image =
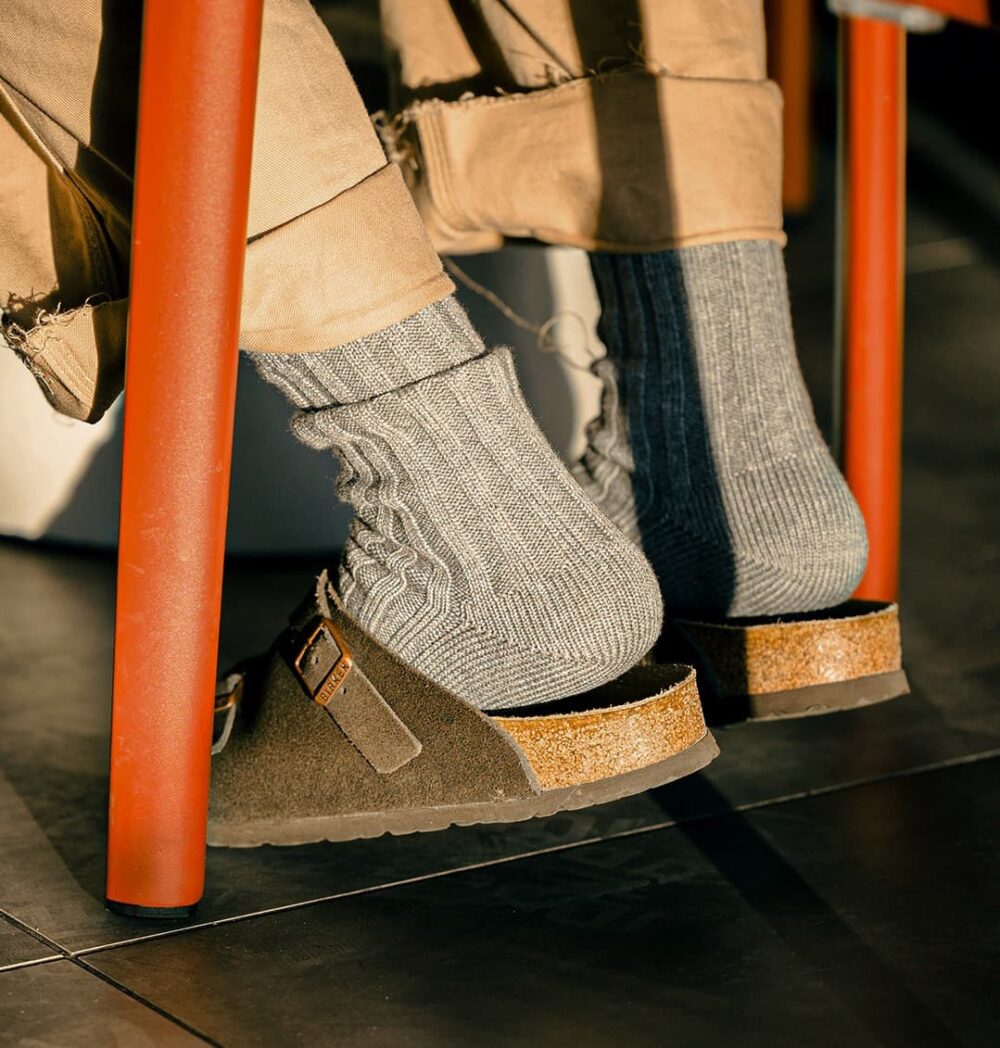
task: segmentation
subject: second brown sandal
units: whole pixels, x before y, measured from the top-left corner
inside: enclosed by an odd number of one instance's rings
[[[678,618],[667,622],[656,656],[666,660],[683,659],[695,664],[709,723],[804,717],[865,706],[907,694],[910,689],[902,666],[898,610],[895,603],[854,600],[825,611],[783,616],[712,621]]]
[[[268,655],[227,678],[216,701],[223,728],[215,747],[208,843],[227,846],[288,845],[435,830],[458,824],[516,821],[615,800],[677,779],[706,766],[719,752],[704,720],[693,669],[679,665],[642,666],[585,695],[539,705],[484,712],[403,664],[340,609],[325,574]]]

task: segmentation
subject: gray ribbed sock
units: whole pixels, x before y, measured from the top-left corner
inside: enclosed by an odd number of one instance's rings
[[[660,578],[665,605],[669,609],[744,616],[815,610],[845,601],[859,581],[868,555],[863,520],[816,426],[795,353],[781,249],[771,241],[737,241],[641,255],[593,254],[591,260],[602,308],[600,333],[609,353],[593,367],[604,383],[601,417],[590,426],[588,448],[574,475],[592,498],[645,551]]]
[[[641,553],[595,508],[571,478],[538,429],[522,397],[508,349],[488,352],[455,299],[450,297],[369,338],[319,354],[251,354],[262,376],[283,390],[298,408],[292,428],[312,448],[334,450],[341,462],[337,491],[357,512],[339,569],[338,590],[349,612],[380,641],[415,668],[485,709],[544,701],[597,686],[629,668],[651,647],[659,633],[662,613],[657,581]]]

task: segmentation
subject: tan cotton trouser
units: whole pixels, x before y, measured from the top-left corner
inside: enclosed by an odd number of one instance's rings
[[[398,108],[381,126],[389,164],[336,45],[306,0],[265,0],[240,345],[270,352],[318,352],[360,338],[398,321],[453,290],[435,251],[489,250],[510,236],[609,250],[640,251],[746,237],[780,239],[780,97],[765,77],[761,0],[382,0],[383,23],[396,75]],[[140,26],[136,0],[5,0],[0,33],[0,300],[7,340],[22,355],[59,411],[77,418],[98,419],[122,387]]]

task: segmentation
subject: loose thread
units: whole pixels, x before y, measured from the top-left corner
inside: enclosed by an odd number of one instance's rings
[[[552,336],[552,332],[561,319],[568,317],[574,318],[580,325],[584,350],[591,363],[600,357],[591,349],[586,322],[580,314],[569,310],[557,312],[540,324],[535,323],[520,314],[497,294],[477,281],[450,258],[444,257],[442,261],[445,268],[459,282],[486,301],[514,325],[535,335],[536,346],[541,352],[550,353],[560,358],[566,366],[590,374],[590,366],[579,364],[561,348]]]

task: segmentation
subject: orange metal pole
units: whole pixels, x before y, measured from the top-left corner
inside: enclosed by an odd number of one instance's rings
[[[781,88],[784,101],[782,116],[783,130],[783,174],[782,197],[785,211],[793,213],[804,212],[810,206],[812,199],[812,52],[813,0],[765,0],[769,75]]]
[[[146,0],[140,84],[116,621],[107,884],[107,904],[118,913],[172,917],[189,912],[203,893],[210,747],[238,349],[239,309],[247,224],[253,120],[263,0]]]
[[[868,568],[856,594],[861,598],[895,599],[898,587],[901,461],[903,319],[905,92],[905,31],[893,24],[847,17],[842,28],[844,190],[842,396],[841,418],[844,473],[867,521],[870,549]]]

